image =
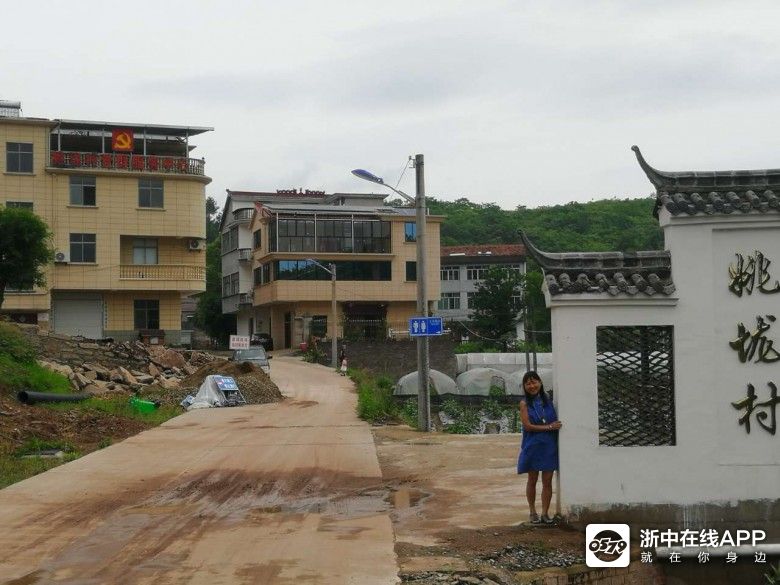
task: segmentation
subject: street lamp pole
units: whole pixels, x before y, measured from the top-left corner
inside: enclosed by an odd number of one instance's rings
[[[337,341],[337,317],[336,294],[336,268],[335,263],[329,263],[329,268],[311,258],[305,260],[314,264],[327,272],[331,275],[331,319],[332,323],[331,328],[331,339],[332,367],[338,370]]]
[[[424,182],[424,155],[418,153],[414,158],[414,164],[416,172],[416,197],[412,198],[405,193],[387,184],[380,178],[366,170],[360,169],[353,170],[352,174],[360,178],[380,185],[389,189],[415,205],[416,215],[416,228],[417,308],[419,316],[429,317],[427,294],[426,253],[425,231],[426,225],[426,206]],[[429,381],[430,377],[429,354],[429,341],[427,336],[419,336],[417,340],[418,384],[418,429],[426,432],[430,430],[430,404]]]

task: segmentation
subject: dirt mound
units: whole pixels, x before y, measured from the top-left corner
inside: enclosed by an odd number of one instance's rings
[[[201,367],[193,374],[184,379],[181,384],[182,393],[182,400],[186,394],[194,394],[208,375],[218,375],[234,377],[242,393],[249,404],[263,404],[281,401],[283,396],[276,385],[265,372],[251,363],[247,362],[234,362],[226,360],[216,360]]]

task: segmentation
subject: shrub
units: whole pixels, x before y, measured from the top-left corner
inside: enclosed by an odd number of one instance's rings
[[[445,432],[456,434],[471,434],[478,430],[480,418],[478,412],[472,409],[467,408],[462,411],[460,416],[454,424],[446,426],[444,429]]]
[[[482,409],[486,414],[488,416],[493,419],[499,419],[503,414],[503,408],[501,404],[495,400],[489,399],[482,402]]]
[[[413,398],[410,398],[405,401],[402,406],[399,413],[400,418],[408,425],[414,428],[417,428],[419,411],[417,397]]]
[[[458,401],[451,397],[444,400],[441,405],[440,410],[450,417],[456,418],[462,415],[463,409]]]
[[[499,400],[505,398],[507,394],[505,389],[499,386],[491,386],[489,390],[489,395],[488,393],[489,398],[495,400]]]
[[[495,353],[499,351],[490,341],[467,341],[461,343],[457,346],[456,346],[454,351],[456,354],[475,353]]]
[[[359,418],[374,423],[383,422],[396,417],[396,408],[393,398],[392,382],[386,375],[378,379],[365,370],[357,370],[353,369],[348,372],[352,380],[356,383],[358,396],[357,411]]]
[[[35,361],[36,355],[35,349],[18,327],[4,322],[0,322],[0,355],[7,355],[15,361],[23,363],[31,363]]]

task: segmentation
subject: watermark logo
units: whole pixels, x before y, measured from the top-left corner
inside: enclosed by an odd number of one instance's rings
[[[586,564],[590,567],[628,567],[630,560],[630,527],[626,524],[589,524],[586,528]]]

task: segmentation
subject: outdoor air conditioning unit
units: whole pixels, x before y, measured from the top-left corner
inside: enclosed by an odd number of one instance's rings
[[[57,250],[55,253],[54,258],[55,263],[65,264],[69,262],[69,252]]]
[[[194,238],[189,240],[187,244],[190,251],[195,251],[204,250],[206,246],[205,240]]]

